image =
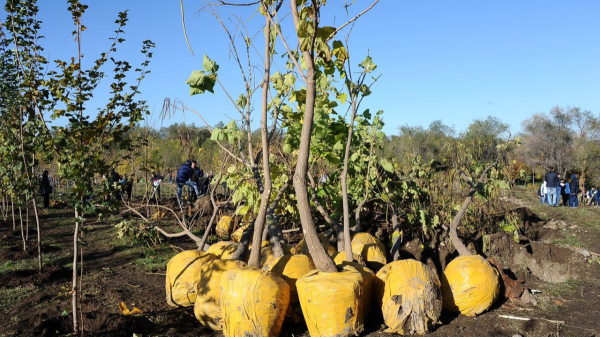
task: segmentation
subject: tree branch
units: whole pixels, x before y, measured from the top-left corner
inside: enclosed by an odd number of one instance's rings
[[[360,17],[366,13],[374,7],[379,1],[380,0],[377,0],[366,9],[350,20],[335,30],[327,39],[327,41],[334,37],[338,32],[351,23],[355,21]]]

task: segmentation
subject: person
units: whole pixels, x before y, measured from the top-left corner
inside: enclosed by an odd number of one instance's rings
[[[544,181],[541,185],[539,190],[538,191],[538,195],[540,198],[540,203],[542,204],[547,203],[547,195],[546,184]]]
[[[561,195],[563,203],[563,206],[568,206],[569,204],[570,191],[569,188],[569,183],[562,179],[561,182]]]
[[[552,207],[558,206],[559,194],[560,191],[559,188],[560,181],[556,172],[553,166],[549,166],[549,171],[545,175],[545,180],[548,200],[548,204]]]
[[[40,191],[42,192],[44,205],[43,208],[48,210],[49,206],[49,199],[50,195],[52,192],[52,188],[48,174],[49,174],[47,170],[44,170],[42,176],[40,180]]]
[[[599,205],[598,204],[598,193],[597,189],[593,186],[592,186],[588,193],[589,194],[589,198],[588,205],[595,206]]]
[[[177,196],[178,202],[181,206],[181,195],[183,186],[187,185],[193,188],[197,196],[201,194],[198,189],[198,186],[196,182],[191,181],[192,175],[195,171],[196,162],[193,160],[188,160],[183,164],[182,164],[178,172],[175,180],[177,187]]]
[[[578,195],[580,191],[579,182],[576,175],[572,173],[571,180],[571,181],[569,185],[570,187],[570,207],[573,208],[577,208],[578,204]]]
[[[558,195],[557,201],[555,205],[558,206],[560,206],[560,202],[562,195],[561,196],[562,186],[560,184],[562,177],[560,173],[557,173],[557,175],[559,183],[557,186],[557,197]]]
[[[128,178],[127,174],[123,179],[119,181],[121,190],[125,193],[127,194],[127,201],[130,201],[132,196],[133,182],[134,184],[133,178]]]
[[[153,192],[151,198],[149,199],[153,199],[156,195],[158,200],[159,199],[161,198],[161,191],[160,186],[161,182],[164,177],[159,175],[155,172],[152,172],[152,174],[150,180],[151,183],[153,188]]]

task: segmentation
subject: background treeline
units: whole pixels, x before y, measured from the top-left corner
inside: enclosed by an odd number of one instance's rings
[[[513,181],[534,183],[542,179],[549,166],[555,166],[558,172],[568,179],[572,173],[580,176],[581,185],[590,186],[600,184],[600,117],[590,111],[575,107],[560,107],[556,106],[546,113],[536,113],[522,123],[521,131],[511,135],[511,125],[497,117],[489,116],[484,119],[475,119],[465,130],[457,131],[454,127],[439,120],[433,121],[428,127],[404,125],[398,127],[398,134],[385,136],[382,148],[378,150],[378,155],[394,161],[404,172],[410,168],[415,156],[426,162],[434,160],[441,163],[450,161],[456,154],[457,145],[461,144],[477,161],[488,162],[495,160],[498,152],[497,147],[510,139],[519,139],[520,146],[506,156],[511,160],[514,171]],[[211,132],[207,127],[175,123],[169,126],[157,128],[139,126],[131,132],[130,138],[143,139],[136,148],[137,155],[133,156],[129,165],[126,160],[117,168],[123,174],[133,174],[139,177],[142,171],[133,172],[133,168],[144,167],[165,174],[175,171],[187,158],[196,158],[206,172],[216,172],[219,164],[219,148],[211,138]],[[253,132],[253,141],[260,142],[259,129]],[[114,150],[109,154],[115,157],[126,157]],[[220,122],[214,127],[223,128],[224,124]]]

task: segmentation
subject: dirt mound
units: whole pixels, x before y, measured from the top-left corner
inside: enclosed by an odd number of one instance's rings
[[[521,240],[518,244],[514,239],[512,235],[507,233],[495,233],[484,237],[484,253],[489,257],[493,257],[512,270],[517,271],[517,274],[521,273],[520,277],[528,277],[530,273],[542,281],[554,283],[561,282],[574,278],[580,278],[587,268],[582,255],[570,249],[559,246],[555,244],[525,240]]]

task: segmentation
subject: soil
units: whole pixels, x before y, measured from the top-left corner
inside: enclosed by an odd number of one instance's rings
[[[600,251],[600,210],[591,208],[578,210],[566,209],[552,210],[552,220],[535,201],[535,197],[517,189],[507,202],[522,221],[517,243],[512,233],[498,233],[479,236],[471,246],[487,257],[493,257],[507,274],[524,281],[524,287],[535,291],[537,306],[517,300],[500,300],[488,311],[478,317],[466,317],[444,312],[441,321],[429,335],[437,336],[597,336],[600,332],[600,321],[597,317],[600,300],[600,256],[592,254]],[[186,238],[163,239],[158,247],[118,239],[115,225],[127,217],[115,216],[100,221],[92,216],[84,226],[83,245],[83,276],[81,296],[81,312],[86,336],[222,336],[221,332],[214,332],[201,326],[194,317],[192,308],[175,308],[168,306],[165,297],[165,262],[181,249],[195,249],[194,243]],[[44,266],[42,274],[37,273],[36,232],[30,228],[28,248],[23,252],[20,229],[12,231],[12,220],[0,221],[0,313],[5,317],[0,322],[0,336],[66,336],[72,331],[71,297],[73,215],[69,209],[42,210],[42,223]],[[435,247],[424,248],[415,240],[405,242],[401,257],[421,260],[439,273],[457,255],[447,240],[440,239]],[[372,315],[366,318],[364,336],[393,336],[386,333],[381,317]],[[309,336],[305,325],[286,322],[281,336]],[[137,307],[144,312],[134,316],[123,316],[117,305],[122,301],[130,308]],[[504,318],[499,315],[529,318],[524,320]],[[579,211],[588,213],[587,217],[573,216]],[[176,227],[165,226],[169,231],[176,231]]]

